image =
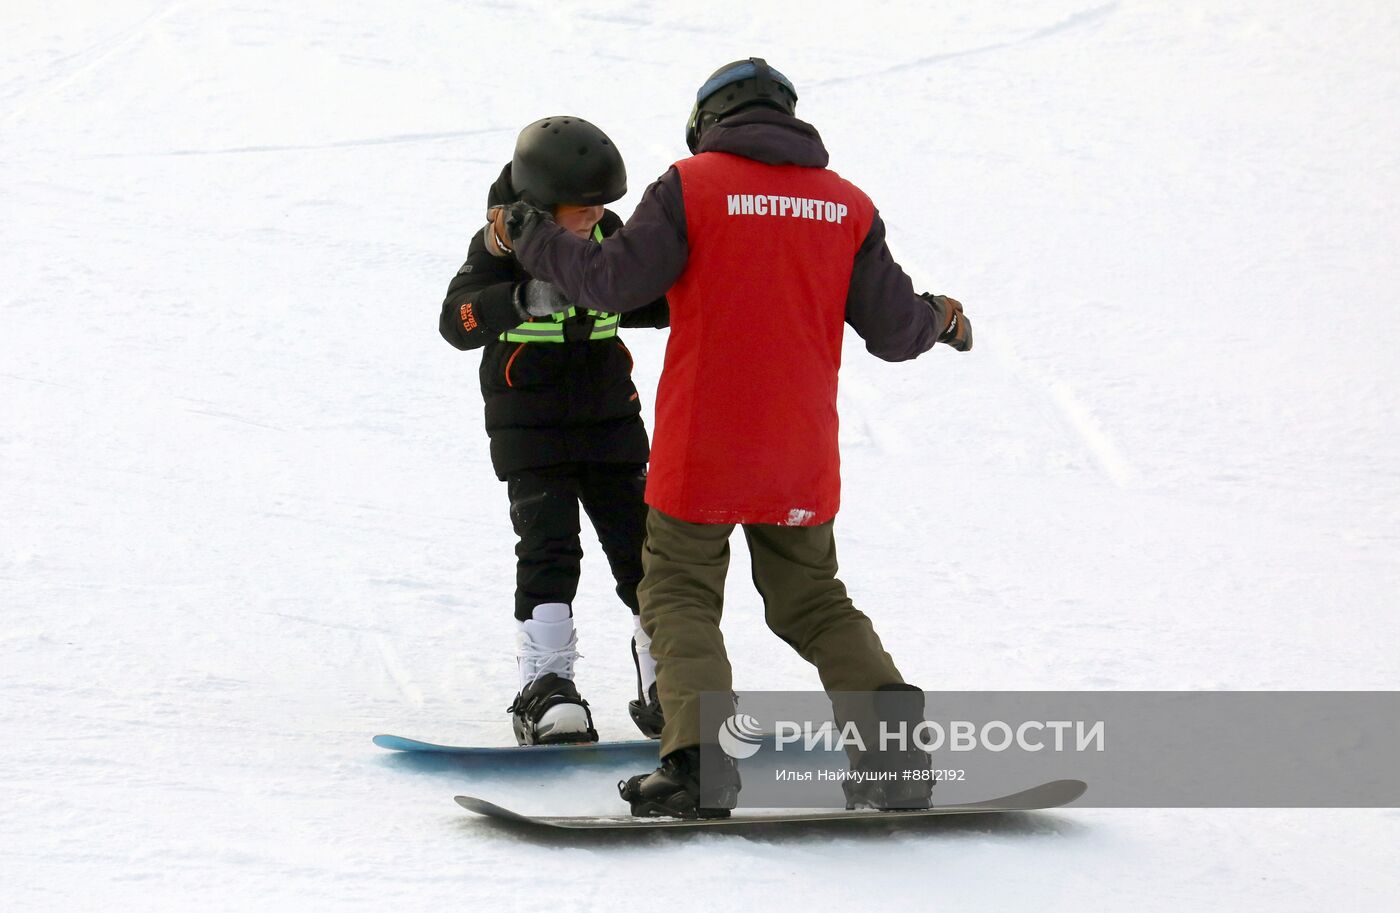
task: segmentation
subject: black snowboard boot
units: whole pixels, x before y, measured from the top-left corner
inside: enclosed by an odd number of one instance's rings
[[[515,698],[508,710],[512,715],[513,728],[519,745],[537,745],[597,742],[598,738],[587,703],[580,696],[573,681],[551,672],[537,678]]]
[[[871,779],[850,779],[842,781],[847,809],[874,809],[890,811],[925,809],[931,805],[932,771],[932,755],[913,744],[914,728],[924,722],[924,694],[914,685],[896,684],[879,687],[874,696],[875,720],[872,725],[862,726],[863,740],[872,750],[863,752],[851,773],[869,775]],[[892,733],[903,723],[908,746],[901,750],[896,743],[882,751],[878,735],[880,721],[884,721]]]
[[[711,787],[702,798],[700,787],[700,767],[701,749],[697,747],[679,749],[663,758],[660,767],[648,774],[640,774],[618,784],[621,797],[630,803],[632,815],[647,817],[674,817],[688,819],[729,817],[730,811],[737,803],[740,781],[736,762],[716,746],[706,755],[706,764],[715,764],[715,769],[706,768]]]

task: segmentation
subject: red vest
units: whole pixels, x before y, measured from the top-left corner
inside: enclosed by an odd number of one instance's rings
[[[707,152],[676,163],[683,191],[688,249],[686,269],[668,293],[672,325],[658,395],[646,501],[658,510],[688,522],[812,525],[832,520],[838,509],[840,489],[836,395],[847,297],[854,258],[874,219],[874,206],[863,192],[830,170],[790,165],[768,165],[728,153]]]

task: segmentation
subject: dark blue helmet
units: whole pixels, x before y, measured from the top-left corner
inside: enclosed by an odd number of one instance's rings
[[[794,113],[798,95],[790,80],[781,73],[769,66],[764,59],[755,57],[733,62],[715,71],[698,91],[696,101],[687,125],[686,142],[692,153],[697,151],[701,134],[712,124],[740,109],[756,105],[764,105],[790,114]]]

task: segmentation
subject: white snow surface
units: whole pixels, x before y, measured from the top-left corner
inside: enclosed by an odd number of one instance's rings
[[[869,192],[888,223],[891,249],[920,287],[961,298],[976,328],[976,350],[887,365],[849,336],[841,388],[844,507],[837,524],[843,578],[911,681],[937,689],[1392,689],[1400,687],[1400,367],[1400,232],[1400,6],[1389,0],[1350,3],[1045,0],[1001,3],[475,2],[447,3],[7,0],[0,14],[0,404],[0,882],[5,910],[753,909],[1390,911],[1400,906],[1400,813],[1394,810],[1097,810],[870,829],[532,839],[466,815],[450,797],[475,791],[539,813],[619,812],[611,780],[586,769],[489,785],[457,769],[408,766],[368,742],[380,730],[455,743],[507,744],[513,664],[513,543],[503,486],[490,471],[476,376],[479,355],[451,349],[435,329],[441,301],[519,128],[543,115],[576,113],[608,130],[628,159],[631,193],[615,207],[625,218],[648,182],[685,153],[682,128],[699,82],[725,61],[760,54],[791,77],[839,172]],[[630,738],[630,625],[590,531],[579,599],[580,683],[605,738]],[[817,688],[816,675],[765,630],[738,536],[724,626],[740,689]],[[660,369],[666,332],[625,331],[648,408]]]

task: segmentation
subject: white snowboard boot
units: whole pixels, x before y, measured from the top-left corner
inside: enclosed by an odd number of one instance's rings
[[[529,621],[520,622],[517,638],[520,690],[508,710],[512,715],[513,728],[519,745],[596,742],[598,738],[587,703],[580,696],[573,682],[574,664],[580,655],[577,649],[577,638],[568,604],[550,603],[536,606]]]

